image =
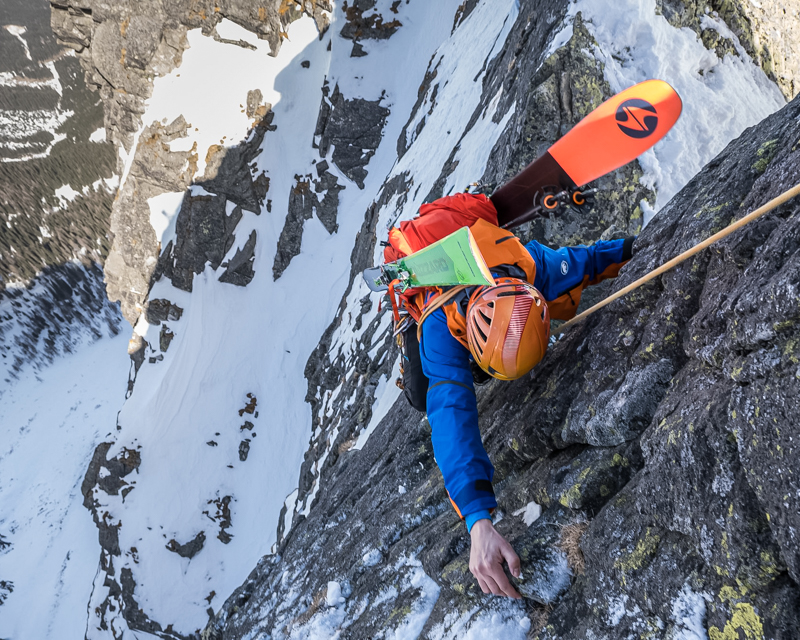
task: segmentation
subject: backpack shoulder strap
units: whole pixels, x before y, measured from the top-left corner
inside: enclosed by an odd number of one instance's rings
[[[460,285],[452,288],[443,293],[441,289],[438,289],[438,294],[425,305],[424,310],[418,321],[417,334],[419,340],[421,340],[422,334],[422,322],[434,312],[449,302],[461,292],[467,288],[467,285]]]

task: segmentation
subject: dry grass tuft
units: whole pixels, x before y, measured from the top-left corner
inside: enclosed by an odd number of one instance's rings
[[[561,532],[561,536],[559,546],[565,553],[567,557],[568,565],[575,575],[582,575],[585,570],[585,562],[583,554],[580,547],[580,541],[589,524],[588,522],[577,522],[564,527]]]
[[[529,611],[528,615],[531,622],[531,627],[526,637],[531,640],[537,640],[547,624],[552,607],[548,605],[537,605],[533,611]]]
[[[326,601],[327,595],[327,587],[324,587],[314,594],[312,601],[307,610],[294,619],[291,624],[291,627],[304,625],[309,622],[312,617],[318,612],[322,604]]]
[[[352,449],[356,443],[358,439],[357,437],[353,437],[341,443],[338,447],[338,452],[340,455]]]

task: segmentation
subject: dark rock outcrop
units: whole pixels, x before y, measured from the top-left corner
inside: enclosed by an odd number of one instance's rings
[[[346,23],[340,31],[341,37],[354,41],[351,57],[361,57],[367,55],[359,41],[371,39],[388,39],[403,25],[400,21],[391,15],[385,16],[376,11],[377,0],[345,0],[342,5],[346,18]],[[390,7],[390,14],[397,14],[399,5],[402,0],[395,0]],[[364,16],[365,11],[368,15]]]
[[[171,539],[166,546],[170,550],[185,558],[190,559],[202,550],[206,539],[205,532],[201,531],[194,538],[183,544],[178,543],[175,539]]]
[[[800,249],[800,203],[792,201],[569,330],[530,376],[512,383],[492,382],[478,392],[484,442],[496,466],[495,487],[504,516],[497,526],[529,561],[522,587],[531,598],[524,607],[535,624],[529,635],[546,639],[643,637],[675,638],[697,623],[713,638],[795,638],[800,631],[797,541],[799,425],[793,415],[798,389],[798,253]],[[424,585],[407,581],[409,558],[414,558],[441,589],[421,635],[453,625],[449,612],[491,613],[498,604],[478,593],[467,568],[468,537],[449,506],[431,451],[427,421],[400,399],[359,452],[343,451],[321,471],[315,507],[306,518],[298,518],[275,555],[265,557],[204,632],[206,638],[235,638],[301,628],[315,618],[341,610],[350,637],[371,637],[380,629],[397,628],[408,615],[426,605]],[[634,257],[614,286],[621,287],[800,181],[800,98],[729,145],[660,212],[639,238]],[[585,567],[569,566],[567,545],[557,532],[583,520],[589,524],[579,541]],[[322,607],[314,598],[332,579],[340,583],[345,602]],[[546,510],[529,528],[518,515],[533,500]],[[304,594],[291,602],[289,591]],[[768,146],[770,161],[762,164]]]
[[[336,85],[332,95],[328,96],[325,90],[315,135],[319,137],[319,149],[321,157],[325,158],[328,154],[330,147],[333,146],[332,161],[345,175],[363,189],[367,173],[364,168],[374,154],[381,141],[384,123],[389,114],[389,110],[381,106],[379,101],[370,101],[359,98],[346,99]]]
[[[381,142],[382,132],[390,110],[380,105],[380,100],[370,101],[360,98],[346,99],[336,85],[333,95],[329,96],[329,88],[325,84],[315,134],[321,160],[316,164],[317,178],[310,176],[295,176],[296,184],[291,188],[288,214],[280,236],[273,266],[273,277],[277,280],[283,273],[290,262],[300,252],[304,223],[315,214],[329,233],[335,233],[338,227],[336,220],[338,214],[339,192],[345,188],[329,170],[327,158],[332,146],[331,161],[348,178],[352,180],[363,190],[367,174],[366,167]]]

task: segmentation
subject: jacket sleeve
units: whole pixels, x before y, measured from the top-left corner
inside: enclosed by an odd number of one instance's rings
[[[631,258],[635,237],[625,239],[606,241],[598,241],[590,246],[563,247],[557,250],[551,249],[533,240],[524,246],[533,258],[537,267],[534,285],[542,294],[548,302],[553,319],[568,319],[573,316],[579,303],[583,287],[617,276],[621,267]]]
[[[491,483],[494,470],[482,443],[479,429],[477,405],[469,362],[469,352],[449,333],[444,312],[440,308],[424,321],[420,348],[423,371],[429,379],[427,402],[428,419],[432,428],[432,440],[435,458],[444,478],[445,487],[460,516],[465,517],[476,512],[496,508],[496,502]]]

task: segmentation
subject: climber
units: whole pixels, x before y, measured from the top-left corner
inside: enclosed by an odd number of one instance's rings
[[[575,315],[583,287],[617,275],[622,265],[631,257],[633,238],[597,242],[591,246],[578,246],[553,250],[533,241],[523,245],[511,232],[498,227],[495,208],[485,195],[464,193],[446,197],[420,207],[420,216],[391,230],[385,256],[388,261],[444,236],[463,225],[469,227],[496,282],[496,286],[466,288],[442,304],[447,297],[442,290],[411,291],[400,304],[421,324],[403,332],[403,387],[412,406],[428,413],[435,458],[440,468],[450,500],[471,535],[470,569],[484,593],[520,597],[505,575],[502,564],[505,559],[513,575],[519,575],[519,559],[509,543],[494,529],[490,515],[497,505],[492,487],[493,467],[481,442],[474,385],[492,377],[513,381],[529,372],[544,356],[549,339],[550,318],[567,320]]]

